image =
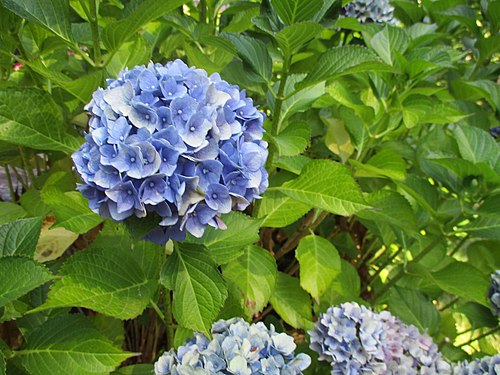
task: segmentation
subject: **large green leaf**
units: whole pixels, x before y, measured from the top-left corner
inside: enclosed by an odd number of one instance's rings
[[[0,375],[6,375],[6,364],[4,355],[2,351],[0,351]]]
[[[258,213],[260,218],[265,218],[261,225],[264,227],[282,228],[291,224],[307,213],[311,208],[308,204],[302,203],[294,200],[278,191],[270,191],[263,195]]]
[[[500,217],[488,216],[490,217],[480,217],[474,220],[462,228],[461,229],[469,233],[471,236],[476,237],[496,240],[500,240]]]
[[[404,160],[396,151],[389,149],[383,149],[378,152],[364,164],[352,159],[348,161],[357,169],[355,175],[361,177],[387,177],[393,180],[404,180],[406,176],[406,164]]]
[[[322,81],[340,77],[340,76],[353,73],[371,71],[391,71],[390,66],[383,64],[375,54],[366,48],[358,46],[343,46],[330,49],[321,56],[316,64],[311,69],[311,71],[306,78],[303,85],[310,85]]]
[[[300,328],[309,329],[313,327],[312,318],[312,309],[310,297],[308,295],[299,285],[299,280],[282,272],[278,272],[275,289],[271,299],[271,304],[275,310],[285,322],[296,328]]]
[[[168,289],[172,289],[174,293],[173,302],[173,313],[176,320],[182,326],[208,334],[212,324],[220,312],[228,293],[225,283],[215,264],[203,247],[187,244],[180,244],[168,258],[162,273],[162,282]]]
[[[3,224],[11,222],[17,219],[24,218],[27,214],[26,210],[19,205],[11,202],[0,202],[0,224]]]
[[[460,153],[464,159],[474,163],[484,162],[500,173],[500,149],[498,143],[486,132],[478,128],[470,126],[461,126],[454,129],[453,133],[458,144]]]
[[[53,275],[42,265],[29,258],[14,256],[0,258],[0,307],[20,297],[44,283],[53,279]]]
[[[40,233],[42,222],[40,218],[27,218],[25,219],[20,219],[6,224],[0,225],[0,257],[14,255],[22,255],[33,258]]]
[[[240,301],[245,310],[246,314],[250,317],[259,312],[266,306],[273,292],[276,282],[277,268],[275,260],[269,252],[257,246],[249,246],[245,248],[243,255],[229,263],[223,269],[223,274],[225,278],[237,286],[241,293],[241,297]]]
[[[114,346],[111,341],[94,328],[91,322],[81,315],[73,314],[55,317],[27,334],[26,343],[21,350],[16,352],[16,358],[20,358],[22,365],[32,374],[43,375],[66,374],[90,375],[95,374],[108,374],[122,362],[133,354],[123,351],[118,347]]]
[[[487,292],[490,285],[490,282],[487,276],[482,273],[477,269],[469,264],[464,262],[453,261],[440,271],[431,274],[432,279],[440,288],[449,293],[475,301],[485,306],[489,306],[487,299]]]
[[[299,177],[285,183],[280,187],[271,189],[279,191],[300,202],[337,214],[347,216],[369,207],[365,202],[362,196],[359,188],[347,168],[338,163],[327,160],[313,160],[304,167]]]
[[[415,325],[421,332],[428,331],[431,335],[437,331],[440,319],[439,313],[434,305],[422,292],[416,290],[401,288],[396,286],[390,290],[389,296],[387,301],[390,311],[401,319],[404,323]]]
[[[42,190],[41,196],[45,204],[51,208],[57,220],[57,221],[53,228],[59,227],[63,227],[73,232],[81,234],[85,233],[99,224],[104,220],[101,217],[90,210],[87,200],[78,192],[73,191],[69,192],[63,192],[52,186]]]
[[[316,37],[321,32],[322,28],[320,24],[313,22],[301,22],[285,27],[274,36],[283,52],[284,56],[290,56],[298,51],[303,45]]]
[[[48,29],[63,39],[69,41],[72,39],[71,32],[69,12],[69,4],[68,0],[46,0],[42,1],[38,0],[1,0],[3,6],[20,16],[38,24]]]
[[[75,151],[79,146],[80,142],[75,138],[65,133],[63,125],[63,118],[60,110],[56,104],[48,93],[38,89],[26,89],[8,88],[0,90],[0,139],[12,143],[30,147],[36,149],[62,151],[68,153]]]
[[[55,307],[76,306],[88,308],[107,315],[122,319],[130,319],[139,315],[147,306],[158,286],[158,278],[150,277],[128,248],[110,249],[106,247],[99,247],[95,245],[70,257],[57,274],[63,278],[56,281],[49,292],[46,303],[39,307],[36,311]]]
[[[325,238],[311,234],[301,239],[295,253],[300,265],[300,283],[301,287],[312,295],[318,301],[320,297],[326,290],[340,272],[341,268],[340,257],[337,250],[333,244]]]
[[[374,209],[365,210],[357,213],[360,218],[371,220],[377,222],[383,222],[391,225],[406,231],[410,234],[416,235],[418,231],[417,221],[414,213],[408,201],[403,196],[396,192],[382,189],[372,193],[367,196],[367,201]]]
[[[309,144],[310,134],[310,128],[308,123],[304,121],[299,121],[292,123],[278,135],[271,138],[273,143],[276,145],[280,156],[294,156],[303,152]]]
[[[290,25],[297,22],[309,20],[313,18],[323,7],[323,0],[271,0],[271,4],[283,23],[287,25]]]
[[[241,59],[250,65],[255,72],[261,76],[264,80],[269,81],[272,76],[272,60],[267,50],[266,44],[259,40],[244,35],[233,33],[222,33],[221,36],[230,41],[234,47]]]
[[[147,0],[139,2],[139,5],[124,18],[120,20],[107,24],[105,28],[102,31],[102,40],[107,49],[113,51],[119,48],[122,44],[128,40],[138,32],[140,28],[146,24],[183,5],[188,0]]]
[[[211,228],[207,228],[202,238],[195,238],[194,236],[188,235],[186,242],[200,244],[205,246],[209,249],[209,253],[217,264],[222,264],[238,257],[242,254],[244,247],[255,242],[259,239],[259,228],[262,221],[237,212],[233,212],[222,216],[222,220],[228,228],[224,230]]]
[[[386,64],[393,65],[395,61],[395,53],[404,54],[409,44],[410,40],[406,32],[403,28],[386,24],[384,28],[373,36],[370,41],[371,46]]]
[[[113,372],[112,375],[151,375],[154,371],[154,365],[152,364],[134,364],[136,365],[131,365],[119,368],[118,370]]]
[[[141,35],[137,35],[136,38],[121,45],[110,61],[106,66],[106,71],[110,77],[117,77],[120,71],[121,70],[127,67],[132,67],[136,65],[146,64],[151,59],[152,48]]]

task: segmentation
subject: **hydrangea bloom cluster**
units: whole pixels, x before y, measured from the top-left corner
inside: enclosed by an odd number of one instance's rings
[[[489,295],[490,302],[492,307],[492,311],[494,315],[500,318],[500,270],[496,270],[491,276],[491,284],[488,295]]]
[[[356,18],[359,22],[364,23],[368,22],[383,23],[396,24],[397,20],[393,18],[394,8],[390,5],[388,0],[355,0],[347,5],[344,9],[346,17],[351,17]]]
[[[106,89],[98,89],[86,108],[91,114],[86,142],[72,155],[77,171],[84,183],[78,188],[88,200],[91,209],[102,216],[121,221],[134,215],[140,218],[157,214],[159,226],[146,238],[161,244],[169,239],[182,240],[187,231],[200,238],[206,227],[225,228],[218,215],[234,210],[243,210],[268,187],[268,176],[264,166],[267,156],[267,143],[262,141],[264,114],[257,109],[245,92],[221,79],[217,73],[208,76],[204,70],[189,67],[179,59],[164,65],[150,63],[147,67],[139,66],[121,71],[116,80],[108,80]]]
[[[470,363],[466,361],[459,363],[454,367],[453,372],[454,375],[495,375],[500,374],[500,354],[493,356],[489,356],[477,359]]]
[[[356,303],[346,303],[339,306],[330,307],[326,313],[321,315],[319,320],[315,324],[315,328],[309,332],[311,340],[310,348],[319,354],[319,360],[330,361],[332,368],[331,374],[451,374],[451,367],[442,357],[437,347],[429,336],[421,334],[415,326],[404,324],[387,311],[376,313],[369,309]]]
[[[284,333],[276,333],[272,324],[270,330],[261,322],[251,325],[240,318],[234,318],[226,321],[221,320],[213,324],[211,331],[213,339],[208,339],[204,334],[196,333],[194,338],[188,341],[175,352],[173,349],[163,354],[155,364],[155,375],[171,375],[211,374],[218,375],[227,374],[248,375],[255,374],[278,375],[288,375],[301,374],[310,364],[311,360],[309,356],[302,353],[295,356],[294,351],[296,346],[292,337]]]

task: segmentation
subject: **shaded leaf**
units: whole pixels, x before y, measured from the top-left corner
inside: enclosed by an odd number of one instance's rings
[[[0,257],[11,255],[22,255],[33,258],[40,233],[42,222],[40,218],[27,218],[25,219],[20,219],[6,224],[0,225]]]

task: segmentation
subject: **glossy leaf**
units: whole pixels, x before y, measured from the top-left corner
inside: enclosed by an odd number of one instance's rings
[[[314,299],[319,300],[320,296],[324,293],[339,273],[341,269],[340,257],[337,250],[333,244],[325,238],[312,234],[301,239],[296,250],[296,256],[300,265],[300,284],[302,288],[311,294]]]
[[[362,209],[370,207],[365,202],[358,186],[346,168],[338,163],[326,160],[313,160],[304,167],[300,176],[292,181],[287,182],[277,189],[281,192],[298,201],[336,214],[348,216]]]
[[[300,287],[298,279],[278,271],[275,289],[271,299],[272,306],[282,319],[293,327],[298,328],[310,329],[313,325],[312,320],[312,308],[310,299],[307,293]]]
[[[20,359],[23,366],[31,373],[42,375],[48,375],[68,373],[87,375],[109,373],[123,361],[134,354],[122,351],[119,347],[114,346],[111,341],[95,329],[88,319],[81,315],[73,314],[60,316],[51,319],[32,331],[28,333],[26,343],[16,354]]]
[[[244,308],[247,316],[251,317],[262,310],[267,304],[274,290],[276,281],[277,269],[276,263],[273,256],[267,251],[257,246],[249,246],[245,248],[243,255],[229,263],[223,269],[223,274],[225,278],[237,286],[241,293],[241,304]]]
[[[289,25],[302,21],[309,20],[313,18],[315,14],[321,10],[323,6],[323,0],[271,0],[271,4],[278,15],[284,24]]]
[[[20,219],[6,224],[0,225],[0,257],[15,255],[21,255],[29,257],[33,257],[34,255],[41,229],[42,222],[40,218],[27,218],[25,219]]]
[[[284,28],[277,33],[275,37],[285,56],[290,56],[298,51],[302,46],[316,37],[321,32],[322,28],[319,24],[312,22],[303,22],[299,23],[293,24]]]
[[[168,258],[162,273],[163,284],[174,292],[173,303],[173,313],[177,322],[184,327],[208,334],[212,324],[221,310],[228,293],[225,283],[215,264],[203,247],[188,244],[179,246]]]
[[[370,41],[371,46],[386,64],[393,65],[395,61],[395,53],[404,54],[409,44],[410,40],[406,32],[403,28],[387,25],[384,28],[373,36]]]
[[[38,89],[22,89],[13,88],[0,90],[0,139],[12,143],[37,149],[46,150],[62,151],[68,153],[75,151],[79,146],[79,141],[66,133],[63,127],[63,118],[61,112],[54,101],[48,93]]]

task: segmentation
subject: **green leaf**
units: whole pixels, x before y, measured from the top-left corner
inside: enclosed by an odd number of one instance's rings
[[[19,205],[14,203],[8,202],[0,202],[0,224],[8,223],[17,219],[23,218],[23,217],[27,216],[27,212]]]
[[[351,45],[346,46],[331,48],[321,56],[316,64],[312,67],[311,71],[306,78],[303,85],[310,85],[322,81],[333,79],[348,74],[370,71],[370,72],[379,71],[391,71],[390,66],[383,64],[375,54],[366,48],[358,46]]]
[[[63,192],[54,187],[50,186],[49,188],[42,190],[41,196],[45,204],[52,208],[53,213],[56,217],[57,221],[53,228],[62,227],[76,233],[82,234],[87,232],[102,222],[103,220],[100,216],[90,210],[87,200],[80,193],[75,191],[67,192]]]
[[[186,242],[204,245],[208,248],[210,256],[215,260],[217,264],[222,264],[238,257],[242,254],[244,247],[255,242],[259,239],[259,228],[262,221],[237,212],[233,212],[222,216],[222,221],[226,224],[227,229],[223,230],[210,227],[206,229],[203,237],[198,239],[191,235],[187,236]]]
[[[5,357],[2,351],[0,351],[0,375],[6,375],[6,366]]]
[[[125,334],[123,322],[121,320],[104,315],[100,314],[96,314],[98,315],[91,316],[90,319],[95,328],[101,333],[105,335],[113,344],[119,347],[123,346],[125,339]]]
[[[298,201],[339,215],[348,216],[358,211],[369,207],[365,202],[358,186],[350,174],[347,168],[338,163],[327,160],[313,160],[304,167],[299,177],[293,180],[284,183],[281,187],[268,189],[277,190]]]
[[[220,35],[231,42],[241,59],[250,65],[254,71],[262,77],[265,81],[269,81],[272,77],[272,60],[268,52],[265,44],[261,41],[244,35],[232,33],[221,33]]]
[[[278,191],[270,191],[265,193],[261,201],[259,211],[259,218],[265,218],[261,225],[264,227],[280,228],[285,227],[294,222],[307,213],[311,208],[309,205],[296,201]]]
[[[188,0],[145,0],[142,1],[123,19],[107,24],[105,28],[102,31],[102,40],[106,48],[111,51],[118,49],[121,45],[135,35],[139,30],[142,27],[148,23],[166,14],[183,5]]]
[[[390,291],[387,302],[390,311],[405,323],[415,325],[422,333],[428,330],[431,335],[438,331],[440,318],[438,311],[432,302],[425,297],[423,293],[417,290],[401,288],[402,287],[395,286]]]
[[[308,157],[301,155],[297,155],[299,156],[282,157],[275,161],[273,164],[275,167],[283,169],[294,174],[299,175],[304,167],[312,160]]]
[[[433,106],[432,99],[426,96],[422,95],[410,95],[404,100],[403,105],[403,122],[407,128],[411,128],[415,126],[420,123],[422,118],[425,118],[426,114],[430,112]]]
[[[53,275],[42,265],[33,260],[27,258],[14,256],[0,258],[0,307],[20,297],[44,283],[53,279]]]
[[[27,218],[25,219],[20,219],[6,224],[0,225],[0,257],[15,255],[22,255],[33,258],[41,229],[42,222],[40,218]]]
[[[283,52],[284,56],[290,56],[299,51],[302,46],[316,37],[323,29],[320,24],[313,22],[303,22],[299,23],[293,24],[284,28],[275,35],[278,44]]]
[[[343,120],[320,114],[320,118],[326,126],[326,133],[324,139],[325,144],[331,152],[339,156],[343,164],[351,156],[354,151],[354,147],[351,142],[351,138],[345,127]]]
[[[285,25],[290,25],[298,22],[312,19],[323,7],[323,0],[271,0],[271,4],[278,16]]]
[[[356,171],[355,175],[358,177],[386,177],[400,182],[406,178],[406,164],[404,160],[396,151],[389,149],[382,149],[369,159],[367,163],[363,164],[355,160],[348,160],[352,165],[356,167]]]
[[[370,45],[386,64],[390,65],[394,65],[395,59],[395,52],[403,55],[409,44],[410,40],[406,32],[403,28],[386,24],[384,28],[373,36],[370,41]]]
[[[76,253],[67,260],[58,273],[62,278],[56,281],[49,292],[46,303],[34,310],[35,311],[58,307],[75,306],[88,308],[107,315],[122,319],[131,319],[142,313],[149,303],[158,286],[158,279],[150,278],[145,271],[127,248],[120,248],[110,249],[106,247],[98,247],[92,246],[81,252]]]
[[[174,250],[173,254],[168,257],[162,272],[162,282],[168,289],[172,289],[174,293],[173,302],[173,313],[177,322],[184,327],[208,334],[214,321],[217,317],[227,297],[227,287],[214,262],[202,247],[188,244],[179,244],[179,248]]]
[[[111,373],[113,375],[151,375],[154,371],[154,365],[152,364],[137,364],[135,365],[131,365],[119,368],[119,369]]]
[[[361,287],[361,284],[358,272],[354,266],[341,258],[340,265],[341,263],[341,271],[325,292],[321,297],[321,310],[325,310],[331,306],[350,301],[358,301],[360,300],[359,296]]]
[[[26,338],[27,343],[21,350],[16,352],[16,357],[20,358],[22,364],[31,374],[44,375],[65,374],[69,373],[81,375],[106,374],[110,372],[123,361],[132,355],[132,353],[124,352],[119,348],[112,345],[111,341],[97,331],[89,320],[79,314],[72,314],[55,317],[37,328],[29,332]]]
[[[1,0],[3,6],[15,13],[19,16],[28,20],[36,23],[46,28],[66,41],[72,41],[69,12],[69,4],[67,0],[46,0],[42,1],[36,0]]]
[[[152,48],[145,40],[143,36],[139,35],[137,37],[129,42],[122,44],[108,64],[107,63],[106,70],[109,77],[117,77],[120,71],[126,67],[132,67],[136,65],[146,64],[150,60],[152,52]]]
[[[461,229],[474,237],[490,239],[496,240],[500,240],[500,217],[480,217],[463,227]]]
[[[60,110],[49,94],[41,90],[25,88],[21,89],[14,88],[0,89],[0,139],[12,143],[37,149],[46,150],[62,151],[66,153],[73,153],[79,146],[80,142],[75,138],[65,133],[63,125],[63,118]]]
[[[301,239],[295,253],[300,265],[300,284],[302,288],[308,292],[317,300],[327,289],[340,272],[341,268],[340,257],[336,248],[331,242],[324,238],[311,234]]]
[[[300,288],[299,280],[282,272],[278,272],[275,289],[271,299],[271,304],[275,310],[285,322],[296,328],[310,329],[313,327],[312,318],[312,308],[309,296],[304,290]]]
[[[474,329],[485,327],[494,327],[498,325],[498,318],[492,314],[492,310],[488,307],[478,304],[474,302],[468,302],[458,307],[457,311],[467,316],[468,319],[471,325]]]
[[[52,82],[68,92],[77,98],[82,102],[86,104],[90,101],[92,94],[99,86],[102,80],[102,72],[98,71],[82,76],[76,79],[71,78],[64,74],[47,67],[39,60],[25,62],[31,69],[47,78]]]
[[[486,132],[478,128],[470,126],[458,126],[452,131],[458,144],[460,153],[464,159],[474,163],[484,162],[500,173],[500,149],[498,143]]]
[[[241,294],[240,302],[248,316],[251,317],[262,310],[267,304],[275,287],[277,271],[276,263],[274,258],[268,251],[256,246],[249,246],[245,248],[243,255],[224,266],[223,271],[223,276],[228,280],[237,286]]]
[[[375,222],[383,222],[404,230],[409,234],[417,235],[419,229],[417,224],[415,215],[408,201],[400,194],[390,190],[379,190],[370,194],[366,198],[367,201],[373,208],[356,213],[361,218],[371,220]]]
[[[440,288],[449,293],[472,300],[485,306],[489,306],[487,298],[487,292],[490,285],[489,278],[474,267],[467,263],[454,261],[440,271],[432,273],[432,279]]]
[[[271,138],[278,150],[280,156],[294,156],[303,152],[309,144],[310,134],[310,128],[308,123],[304,121],[298,121],[292,123],[278,135]]]

